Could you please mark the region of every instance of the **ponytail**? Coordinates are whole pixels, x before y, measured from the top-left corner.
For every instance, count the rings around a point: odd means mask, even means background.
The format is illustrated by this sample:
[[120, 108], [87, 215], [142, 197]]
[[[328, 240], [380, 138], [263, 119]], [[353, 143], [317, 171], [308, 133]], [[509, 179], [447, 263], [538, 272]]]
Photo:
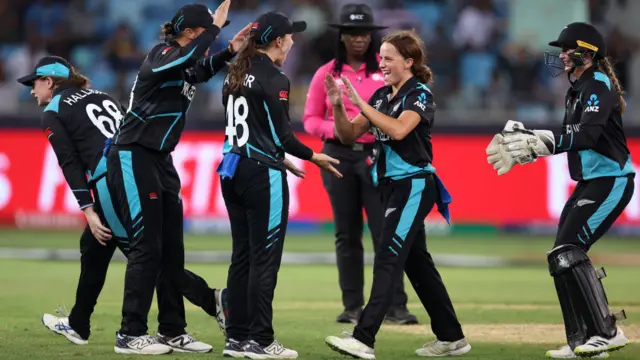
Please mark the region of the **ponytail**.
[[433, 74], [431, 70], [427, 65], [414, 63], [411, 69], [414, 76], [420, 80], [420, 82], [426, 85], [431, 83], [433, 79]]
[[605, 57], [597, 60], [597, 65], [600, 70], [606, 74], [613, 84], [615, 90], [619, 98], [621, 106], [621, 114], [624, 115], [626, 108], [626, 103], [623, 97], [624, 93], [622, 86], [616, 74], [612, 64], [609, 57]]
[[171, 40], [176, 33], [175, 29], [172, 23], [170, 22], [165, 22], [161, 27], [161, 31], [165, 38], [164, 41], [167, 42]]
[[256, 43], [255, 39], [255, 35], [251, 34], [246, 41], [244, 47], [239, 51], [235, 60], [229, 67], [228, 74], [228, 81], [227, 92], [236, 92], [240, 90], [247, 72], [251, 67], [251, 60], [255, 55], [259, 47]]
[[89, 79], [84, 75], [80, 73], [71, 65], [69, 76], [68, 78], [56, 77], [52, 77], [53, 83], [54, 88], [64, 86], [71, 86], [84, 89], [89, 87], [90, 83]]

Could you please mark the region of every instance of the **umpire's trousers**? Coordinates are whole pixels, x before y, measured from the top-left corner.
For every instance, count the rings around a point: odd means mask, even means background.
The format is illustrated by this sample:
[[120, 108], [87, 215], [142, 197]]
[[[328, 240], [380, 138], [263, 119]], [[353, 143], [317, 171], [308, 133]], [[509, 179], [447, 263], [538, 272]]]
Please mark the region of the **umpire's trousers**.
[[158, 317], [159, 325], [158, 332], [167, 336], [177, 336], [185, 333], [186, 325], [184, 303], [181, 290], [184, 271], [183, 210], [180, 192], [180, 180], [169, 154], [156, 152], [137, 145], [113, 145], [107, 156], [108, 181], [112, 191], [114, 205], [127, 232], [130, 241], [122, 313], [121, 334], [136, 336], [146, 334], [148, 330], [147, 319], [153, 296], [154, 289], [157, 283], [158, 306], [166, 311], [160, 312]]
[[373, 283], [370, 298], [353, 333], [354, 338], [371, 347], [374, 346], [375, 338], [392, 300], [388, 295], [396, 285], [398, 275], [405, 271], [420, 300], [431, 319], [431, 329], [440, 341], [455, 341], [464, 338], [462, 330], [445, 286], [426, 247], [426, 237], [424, 220], [432, 208], [438, 196], [438, 192], [433, 175], [424, 177], [410, 178], [394, 181], [385, 181], [380, 184], [383, 195], [383, 201], [386, 212], [383, 222], [381, 246], [375, 258]]
[[256, 161], [242, 157], [238, 164], [233, 178], [221, 180], [222, 192], [230, 221], [232, 237], [232, 257], [227, 279], [228, 313], [226, 320], [226, 330], [228, 338], [240, 341], [251, 339], [264, 346], [270, 345], [274, 339], [272, 303], [281, 261], [288, 217], [289, 195], [286, 172], [270, 168]]
[[[342, 292], [342, 300], [345, 310], [351, 310], [362, 307], [364, 303], [364, 252], [362, 239], [363, 231], [363, 219], [362, 208], [366, 212], [375, 250], [379, 249], [380, 243], [384, 210], [378, 189], [373, 184], [371, 174], [371, 167], [367, 162], [373, 151], [373, 144], [364, 144], [344, 145], [338, 141], [328, 140], [324, 144], [323, 153], [340, 160], [340, 164], [334, 166], [343, 174], [343, 178], [337, 178], [326, 171], [322, 171], [322, 179], [329, 196], [334, 217], [336, 253], [340, 288]], [[405, 308], [407, 303], [407, 296], [404, 289], [403, 274], [399, 272], [399, 278], [395, 282], [396, 286], [393, 290], [391, 308]]]
[[577, 245], [587, 252], [592, 245], [606, 233], [623, 211], [633, 197], [635, 173], [621, 177], [604, 177], [591, 180], [578, 182], [572, 194], [566, 203], [561, 214], [554, 247], [566, 244]]

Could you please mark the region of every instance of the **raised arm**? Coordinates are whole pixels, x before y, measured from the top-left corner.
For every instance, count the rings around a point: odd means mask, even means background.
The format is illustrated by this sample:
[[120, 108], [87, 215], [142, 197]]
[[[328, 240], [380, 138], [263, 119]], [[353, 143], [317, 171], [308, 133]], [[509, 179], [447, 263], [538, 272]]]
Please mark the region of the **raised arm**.
[[342, 143], [348, 144], [352, 143], [368, 131], [371, 126], [366, 117], [359, 113], [354, 119], [349, 120], [343, 101], [343, 92], [337, 85], [332, 75], [327, 73], [325, 77], [325, 85], [327, 96], [328, 96], [333, 109], [335, 131], [334, 134], [339, 138]]

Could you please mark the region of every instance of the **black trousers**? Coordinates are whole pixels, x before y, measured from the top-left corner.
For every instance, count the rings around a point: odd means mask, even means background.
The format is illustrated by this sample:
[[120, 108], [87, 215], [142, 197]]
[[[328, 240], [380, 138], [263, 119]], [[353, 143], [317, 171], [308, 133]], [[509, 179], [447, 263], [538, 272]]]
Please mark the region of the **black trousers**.
[[[75, 303], [69, 315], [69, 321], [72, 328], [83, 338], [88, 339], [90, 335], [90, 318], [94, 310], [105, 281], [109, 264], [116, 248], [120, 249], [125, 256], [129, 256], [129, 240], [114, 208], [106, 178], [101, 178], [93, 189], [95, 200], [95, 209], [105, 223], [111, 230], [114, 237], [104, 246], [100, 245], [91, 232], [88, 226], [84, 230], [80, 239], [81, 269], [77, 287]], [[183, 279], [183, 286], [182, 291], [184, 296], [195, 305], [200, 307], [211, 316], [215, 316], [216, 309], [214, 295], [214, 291], [203, 278], [185, 269]], [[166, 311], [160, 307], [160, 312]], [[166, 325], [172, 327], [171, 323]]]
[[242, 341], [251, 339], [264, 346], [269, 345], [274, 339], [272, 303], [282, 256], [288, 217], [289, 195], [286, 175], [283, 171], [270, 168], [249, 158], [242, 158], [238, 164], [234, 178], [221, 180], [222, 192], [230, 221], [232, 237], [232, 257], [227, 279], [228, 313], [226, 320], [226, 330], [228, 338]]
[[[376, 253], [380, 245], [384, 209], [382, 205], [382, 199], [378, 189], [373, 184], [370, 166], [367, 162], [367, 158], [372, 154], [373, 144], [360, 145], [355, 149], [351, 146], [342, 145], [332, 141], [326, 141], [322, 152], [341, 161], [340, 165], [334, 165], [344, 176], [340, 180], [326, 171], [322, 171], [322, 178], [324, 186], [329, 196], [334, 216], [336, 254], [340, 288], [342, 292], [342, 300], [345, 310], [350, 310], [362, 307], [364, 303], [364, 252], [362, 240], [363, 230], [363, 207], [368, 218], [368, 223]], [[399, 273], [399, 277], [395, 282], [396, 286], [393, 290], [391, 308], [405, 308], [407, 303], [407, 296], [404, 289], [403, 274]]]
[[158, 314], [159, 325], [158, 332], [168, 336], [177, 336], [185, 333], [186, 326], [184, 304], [181, 290], [184, 273], [183, 209], [180, 194], [180, 181], [170, 155], [152, 151], [136, 145], [131, 146], [112, 146], [107, 157], [107, 175], [109, 184], [112, 189], [113, 202], [130, 240], [126, 274], [120, 333], [132, 336], [138, 336], [148, 333], [147, 319], [153, 296], [154, 289], [157, 283], [158, 307], [164, 310]]
[[582, 247], [586, 252], [599, 239], [606, 233], [621, 214], [632, 198], [634, 190], [634, 174], [622, 177], [607, 177], [579, 182], [564, 207], [559, 220], [559, 224], [554, 247], [565, 244], [572, 244]]
[[464, 338], [462, 330], [445, 286], [426, 247], [426, 237], [424, 220], [435, 203], [438, 193], [433, 176], [429, 175], [425, 178], [411, 178], [380, 184], [383, 195], [384, 206], [386, 210], [383, 225], [381, 245], [375, 257], [373, 284], [369, 300], [353, 333], [354, 338], [371, 347], [374, 347], [375, 337], [393, 300], [388, 295], [396, 285], [397, 277], [404, 269], [421, 302], [431, 319], [431, 329], [440, 341], [455, 341]]

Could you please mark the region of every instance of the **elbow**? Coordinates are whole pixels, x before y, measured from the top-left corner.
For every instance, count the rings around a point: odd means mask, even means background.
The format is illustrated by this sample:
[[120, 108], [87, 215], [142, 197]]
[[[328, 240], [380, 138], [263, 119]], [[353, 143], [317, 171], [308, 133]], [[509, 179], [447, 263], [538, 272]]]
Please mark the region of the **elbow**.
[[396, 129], [389, 134], [388, 134], [391, 138], [391, 139], [395, 141], [399, 141], [403, 140], [408, 134], [409, 132], [407, 129], [401, 128], [403, 129]]

